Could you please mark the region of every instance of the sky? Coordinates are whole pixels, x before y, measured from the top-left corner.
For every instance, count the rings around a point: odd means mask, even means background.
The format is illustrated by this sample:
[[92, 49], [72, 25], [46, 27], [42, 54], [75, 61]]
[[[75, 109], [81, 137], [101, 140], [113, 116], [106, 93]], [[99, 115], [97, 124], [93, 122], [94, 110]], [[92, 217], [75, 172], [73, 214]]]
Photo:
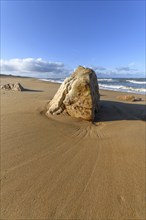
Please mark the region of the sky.
[[29, 0], [17, 1], [1, 0], [1, 73], [7, 74], [22, 75], [41, 77], [61, 77], [68, 76], [79, 64], [94, 69], [99, 77], [145, 77], [145, 1], [140, 0], [136, 1], [125, 1], [127, 0], [119, 1], [65, 1]]

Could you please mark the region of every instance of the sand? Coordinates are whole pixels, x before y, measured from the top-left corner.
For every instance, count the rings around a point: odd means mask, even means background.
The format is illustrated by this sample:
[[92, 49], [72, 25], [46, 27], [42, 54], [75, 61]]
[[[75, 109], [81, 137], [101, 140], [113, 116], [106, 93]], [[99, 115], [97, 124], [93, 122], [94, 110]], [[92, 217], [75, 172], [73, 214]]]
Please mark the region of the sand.
[[1, 219], [13, 220], [50, 219], [68, 219], [106, 220], [110, 219], [118, 220], [135, 219], [140, 220], [145, 219], [145, 127], [145, 121], [142, 120], [145, 113], [145, 98], [142, 94], [135, 97], [142, 97], [143, 100], [139, 102], [123, 102], [115, 98], [123, 93], [101, 90], [101, 112], [97, 115], [95, 124], [89, 122], [67, 116], [52, 116], [48, 119], [43, 112], [47, 102], [53, 97], [59, 86], [59, 84], [45, 82], [29, 78], [1, 77], [1, 84], [8, 83], [20, 82], [22, 86], [31, 90], [23, 92], [7, 91], [1, 90]]

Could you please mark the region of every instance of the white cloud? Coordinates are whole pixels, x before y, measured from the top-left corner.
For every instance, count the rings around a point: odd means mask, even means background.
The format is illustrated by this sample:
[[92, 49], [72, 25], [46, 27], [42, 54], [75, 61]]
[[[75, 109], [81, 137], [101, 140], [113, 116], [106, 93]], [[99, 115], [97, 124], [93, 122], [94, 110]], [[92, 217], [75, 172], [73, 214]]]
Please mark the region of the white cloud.
[[114, 78], [123, 77], [143, 77], [145, 76], [145, 72], [137, 69], [135, 68], [131, 68], [134, 66], [129, 64], [130, 65], [117, 67], [112, 67], [96, 66], [92, 67], [97, 74], [97, 76], [102, 77], [100, 78], [105, 77], [116, 77]]
[[115, 69], [119, 72], [124, 71], [130, 71], [130, 67], [126, 66], [122, 66], [124, 67], [118, 67]]
[[130, 65], [128, 66], [132, 67], [136, 65], [135, 62], [132, 62], [128, 64]]
[[107, 69], [105, 67], [101, 66], [91, 66], [92, 69], [94, 69], [94, 71], [105, 71]]
[[132, 69], [130, 65], [128, 66], [117, 67], [116, 69], [118, 72], [125, 71], [130, 72], [128, 71], [132, 72], [130, 71], [134, 72], [132, 71], [137, 71], [137, 69], [133, 68]]
[[52, 76], [56, 77], [60, 75], [67, 75], [69, 71], [65, 68], [64, 64], [60, 62], [55, 62], [43, 60], [42, 58], [27, 58], [23, 59], [15, 59], [5, 60], [1, 60], [1, 65], [0, 63], [1, 69], [1, 73], [4, 74], [24, 75], [30, 76], [28, 75], [38, 76], [39, 74], [40, 78], [42, 75], [50, 77]]

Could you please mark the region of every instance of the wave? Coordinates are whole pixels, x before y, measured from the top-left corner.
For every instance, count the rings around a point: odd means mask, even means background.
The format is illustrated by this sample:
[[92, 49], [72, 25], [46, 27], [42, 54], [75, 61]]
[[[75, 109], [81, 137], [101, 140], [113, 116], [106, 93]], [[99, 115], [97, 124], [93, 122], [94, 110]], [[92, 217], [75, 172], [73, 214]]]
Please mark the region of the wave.
[[113, 82], [117, 82], [117, 80], [113, 79], [107, 79], [103, 78], [102, 80], [102, 78], [98, 78], [99, 83], [100, 81]]
[[56, 83], [61, 83], [65, 80], [63, 79], [40, 79], [38, 80], [44, 81]]
[[112, 85], [102, 84], [99, 83], [99, 87], [108, 88], [115, 89], [119, 89], [123, 86], [118, 85], [120, 86], [116, 85]]
[[120, 91], [127, 92], [137, 93], [141, 94], [145, 94], [146, 90], [146, 88], [135, 88], [126, 86], [116, 85], [111, 85], [99, 84], [99, 88], [101, 89], [108, 90]]
[[125, 80], [128, 82], [136, 84], [146, 84], [146, 82], [139, 81], [133, 80]]
[[[99, 88], [105, 90], [112, 90], [114, 91], [129, 92], [143, 94], [145, 94], [146, 92], [146, 88], [136, 88], [128, 86], [123, 85], [119, 85], [111, 84], [110, 85], [107, 83], [108, 84], [103, 84], [102, 81], [105, 81], [105, 83], [108, 82], [113, 82], [113, 84], [116, 80], [117, 81], [119, 80], [111, 79], [98, 79], [98, 81], [102, 82], [100, 83], [99, 84]], [[55, 78], [57, 79], [38, 79], [40, 80], [49, 82], [58, 83], [62, 83], [64, 80], [64, 78], [57, 78], [59, 79]], [[128, 81], [134, 81], [138, 82], [140, 81], [132, 80], [125, 80]], [[142, 82], [142, 84], [146, 83], [146, 82]]]

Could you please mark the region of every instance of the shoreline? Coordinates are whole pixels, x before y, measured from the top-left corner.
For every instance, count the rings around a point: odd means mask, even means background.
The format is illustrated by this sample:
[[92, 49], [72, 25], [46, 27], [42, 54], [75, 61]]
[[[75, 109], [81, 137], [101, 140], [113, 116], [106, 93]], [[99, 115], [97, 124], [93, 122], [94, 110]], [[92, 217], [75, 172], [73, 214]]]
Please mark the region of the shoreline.
[[142, 97], [142, 101], [133, 102], [121, 101], [116, 98], [119, 94], [123, 95], [125, 93], [120, 92], [101, 90], [101, 109], [94, 124], [90, 122], [62, 115], [56, 116], [44, 117], [43, 111], [47, 102], [52, 99], [61, 84], [40, 81], [34, 78], [1, 77], [1, 84], [20, 82], [28, 91], [21, 92], [1, 90], [1, 219], [8, 219], [93, 219], [145, 219], [145, 155], [145, 127], [146, 123], [144, 118], [145, 114], [145, 95], [133, 94], [137, 97]]
[[[120, 89], [122, 90], [118, 89], [115, 89], [111, 87], [111, 89], [109, 88], [103, 88], [105, 85], [100, 84], [100, 83], [99, 79], [102, 79], [100, 78], [96, 79], [98, 80], [99, 88], [101, 90], [111, 91], [120, 92], [124, 92], [130, 94], [128, 93], [138, 94], [145, 95], [145, 92], [135, 91], [136, 92], [128, 91], [130, 90], [125, 91], [125, 89]], [[43, 79], [39, 78], [40, 81], [42, 81], [54, 83], [62, 84], [63, 81], [61, 82], [58, 81], [58, 82], [53, 79]], [[112, 80], [116, 80], [118, 78], [112, 78]], [[123, 79], [127, 79], [125, 78], [120, 78]], [[146, 90], [144, 87], [143, 90]], [[109, 80], [108, 77], [107, 80]], [[135, 78], [130, 78], [133, 79]], [[140, 87], [139, 90], [141, 89]], [[104, 78], [103, 80], [105, 80]], [[126, 88], [128, 89], [128, 87]]]
[[[43, 79], [40, 78], [20, 76], [7, 75], [1, 74], [0, 76], [1, 80], [3, 78], [19, 78], [17, 79], [23, 78], [30, 79], [34, 79], [45, 82], [57, 84], [61, 85], [63, 81], [61, 82], [56, 82], [58, 81], [54, 82], [56, 81], [52, 78], [53, 79], [47, 79], [43, 78], [45, 79], [41, 78]], [[113, 89], [115, 88], [111, 89], [113, 88], [110, 89], [106, 88], [102, 88], [102, 84], [100, 88], [100, 85], [99, 88], [102, 92], [103, 90], [108, 91], [117, 92], [136, 95], [146, 95], [146, 93], [144, 92], [140, 92], [134, 91], [136, 92], [128, 91], [129, 90], [125, 91], [123, 89], [119, 90], [121, 89]], [[119, 79], [136, 79], [137, 78], [112, 78], [114, 80]], [[100, 81], [98, 81], [98, 84], [100, 84]], [[100, 79], [99, 80], [103, 78], [99, 78], [96, 80]], [[107, 78], [107, 80], [110, 79], [111, 79], [111, 78]], [[141, 79], [145, 79], [146, 78], [139, 78]], [[137, 80], [138, 79], [139, 79], [138, 77]]]

